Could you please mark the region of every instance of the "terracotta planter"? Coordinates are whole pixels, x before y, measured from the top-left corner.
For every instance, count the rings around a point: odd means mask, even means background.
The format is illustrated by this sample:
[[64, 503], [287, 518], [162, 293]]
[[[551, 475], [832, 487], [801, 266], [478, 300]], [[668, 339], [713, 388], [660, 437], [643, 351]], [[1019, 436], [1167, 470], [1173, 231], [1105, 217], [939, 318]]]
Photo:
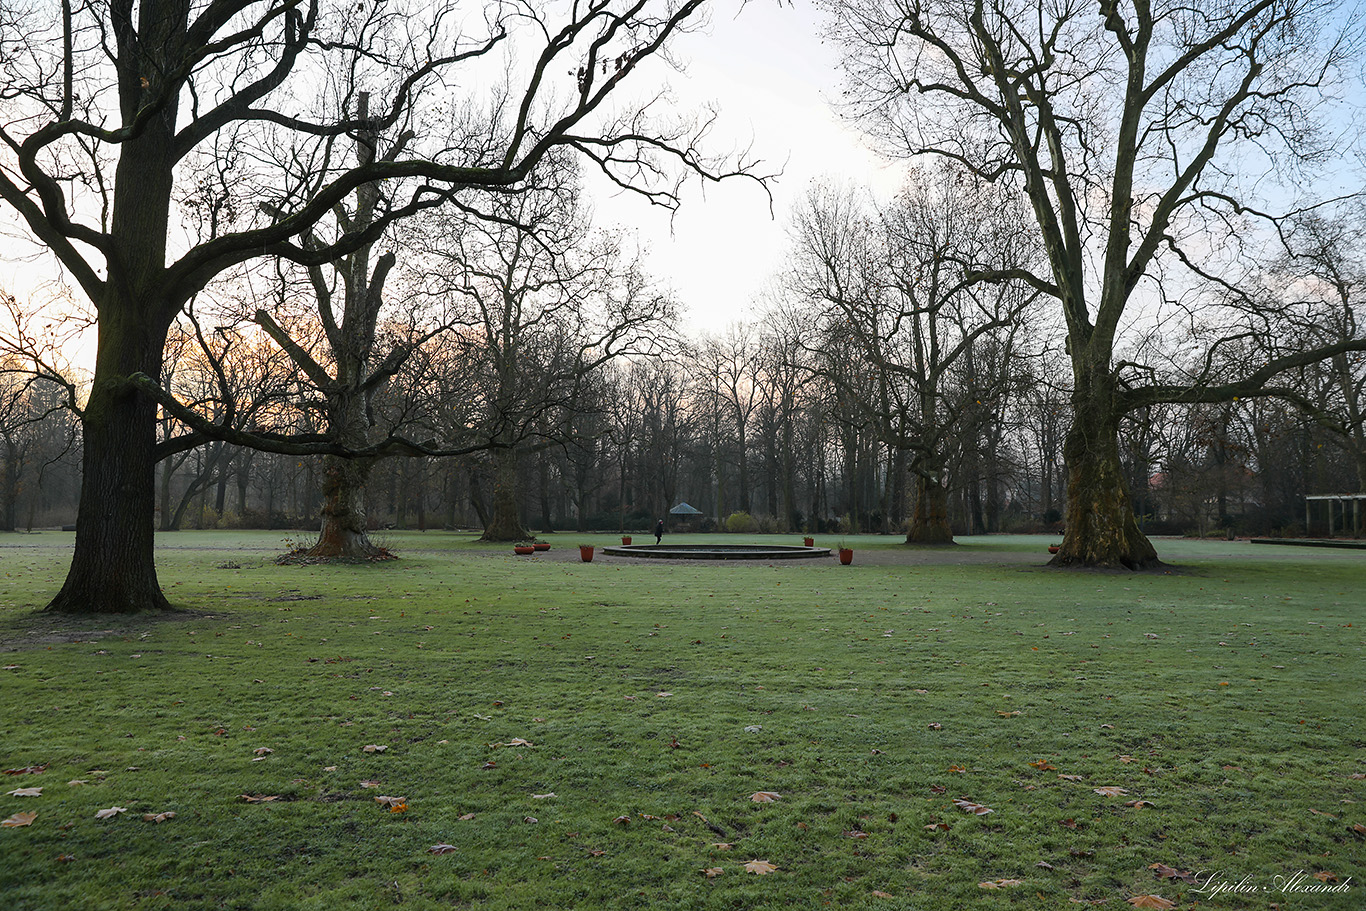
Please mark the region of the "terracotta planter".
[[529, 555], [535, 552], [534, 546], [530, 545], [518, 545], [513, 547], [516, 555]]
[[533, 546], [534, 550], [538, 552], [548, 551], [551, 546], [549, 543], [535, 543]]
[[814, 546], [814, 537], [804, 537], [803, 542], [804, 546], [809, 548]]
[[632, 542], [632, 536], [627, 535], [623, 535], [621, 538], [622, 545], [630, 545]]
[[1048, 552], [1051, 554], [1057, 554], [1060, 549], [1060, 545], [1050, 545], [1048, 548]]
[[853, 550], [849, 548], [839, 548], [839, 558], [842, 565], [847, 565], [851, 564], [853, 557]]
[[580, 550], [581, 560], [584, 562], [592, 562], [594, 553], [594, 547], [587, 545], [581, 545]]

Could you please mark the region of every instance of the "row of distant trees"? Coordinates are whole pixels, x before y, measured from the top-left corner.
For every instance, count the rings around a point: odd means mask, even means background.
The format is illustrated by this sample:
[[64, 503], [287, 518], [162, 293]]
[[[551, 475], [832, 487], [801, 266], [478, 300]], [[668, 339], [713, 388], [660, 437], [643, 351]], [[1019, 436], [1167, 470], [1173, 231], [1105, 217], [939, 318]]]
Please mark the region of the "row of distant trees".
[[[961, 205], [963, 181], [949, 171], [912, 181], [896, 199], [883, 205], [849, 187], [815, 187], [792, 217], [793, 262], [756, 318], [698, 338], [679, 338], [672, 308], [637, 270], [630, 273], [645, 307], [628, 352], [565, 368], [567, 347], [584, 346], [584, 328], [626, 330], [594, 307], [601, 271], [578, 293], [545, 300], [546, 283], [537, 284], [535, 301], [507, 292], [436, 308], [424, 294], [383, 312], [376, 336], [412, 347], [403, 367], [376, 387], [366, 406], [367, 435], [403, 436], [460, 454], [435, 457], [414, 453], [372, 460], [349, 508], [361, 536], [378, 526], [482, 528], [496, 539], [519, 539], [535, 531], [643, 528], [683, 500], [704, 511], [703, 528], [906, 534], [911, 541], [948, 541], [956, 534], [1060, 529], [1067, 494], [1062, 443], [1070, 424], [1068, 371], [1053, 325], [1028, 318], [1029, 293], [993, 285], [989, 299], [954, 286], [951, 244], [982, 243], [984, 234], [1018, 244], [999, 201], [975, 210]], [[1305, 366], [1294, 376], [1295, 397], [1153, 406], [1130, 415], [1121, 428], [1121, 462], [1138, 517], [1148, 533], [1296, 532], [1304, 526], [1304, 494], [1366, 489], [1366, 359], [1355, 352]], [[211, 315], [193, 310], [172, 333], [160, 382], [181, 401], [244, 428], [298, 439], [327, 432], [323, 398], [303, 367], [255, 322], [228, 320], [222, 307]], [[158, 464], [158, 527], [318, 527], [336, 483], [324, 456], [271, 453], [217, 440], [168, 453]], [[6, 529], [75, 520], [80, 429], [65, 404], [79, 392], [17, 369], [3, 374], [0, 425], [4, 464], [0, 517]], [[274, 322], [306, 341], [319, 368], [336, 369], [309, 307], [291, 308], [276, 305]], [[1142, 338], [1143, 356], [1177, 370], [1196, 341], [1166, 327]], [[1351, 286], [1345, 300], [1320, 299], [1309, 326], [1281, 325], [1276, 331], [1340, 332], [1339, 320], [1355, 320]], [[169, 411], [160, 413], [159, 437], [165, 445], [193, 431]], [[395, 283], [406, 288], [431, 287], [406, 256]], [[910, 269], [942, 270], [943, 278], [897, 282]], [[1282, 273], [1282, 288], [1332, 287]], [[1359, 276], [1360, 265], [1344, 259], [1340, 271]]]

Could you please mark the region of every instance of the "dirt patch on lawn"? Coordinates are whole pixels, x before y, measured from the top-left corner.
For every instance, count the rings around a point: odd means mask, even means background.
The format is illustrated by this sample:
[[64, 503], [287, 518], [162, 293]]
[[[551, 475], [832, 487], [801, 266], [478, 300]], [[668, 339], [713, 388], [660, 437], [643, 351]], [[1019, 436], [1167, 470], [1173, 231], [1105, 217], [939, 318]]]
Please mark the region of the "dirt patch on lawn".
[[134, 639], [158, 628], [226, 618], [225, 613], [175, 609], [170, 611], [148, 612], [125, 616], [84, 616], [33, 611], [6, 617], [0, 621], [0, 652], [24, 651], [60, 644], [95, 642], [105, 639]]

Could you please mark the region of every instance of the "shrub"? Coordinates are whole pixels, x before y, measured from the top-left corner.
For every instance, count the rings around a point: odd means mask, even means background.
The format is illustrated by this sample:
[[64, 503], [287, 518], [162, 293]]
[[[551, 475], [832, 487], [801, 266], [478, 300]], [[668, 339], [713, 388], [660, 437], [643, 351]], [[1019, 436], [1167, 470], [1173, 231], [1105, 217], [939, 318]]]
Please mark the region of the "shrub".
[[752, 534], [757, 532], [759, 527], [758, 522], [748, 512], [738, 511], [729, 515], [724, 522], [725, 529], [728, 533], [739, 534]]

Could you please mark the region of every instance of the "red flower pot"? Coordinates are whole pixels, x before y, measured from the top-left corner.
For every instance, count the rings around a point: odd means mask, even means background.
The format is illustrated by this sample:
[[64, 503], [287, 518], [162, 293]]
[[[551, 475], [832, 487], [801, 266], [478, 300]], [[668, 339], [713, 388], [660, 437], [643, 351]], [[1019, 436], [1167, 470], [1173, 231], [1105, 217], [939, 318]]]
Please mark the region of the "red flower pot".
[[538, 542], [533, 545], [534, 550], [538, 552], [548, 551], [551, 546], [549, 543], [540, 543]]
[[621, 537], [621, 541], [622, 545], [630, 545], [632, 542], [632, 536], [626, 535]]
[[839, 558], [842, 565], [847, 565], [851, 564], [853, 557], [853, 550], [849, 548], [839, 548]]
[[535, 552], [534, 546], [530, 545], [518, 545], [513, 547], [516, 555], [529, 555]]
[[814, 546], [814, 537], [804, 537], [803, 540], [804, 546], [809, 548]]
[[589, 545], [581, 545], [580, 550], [581, 560], [584, 562], [592, 562], [594, 551], [594, 547]]
[[1048, 552], [1051, 554], [1057, 554], [1060, 549], [1060, 545], [1050, 545], [1048, 548]]

